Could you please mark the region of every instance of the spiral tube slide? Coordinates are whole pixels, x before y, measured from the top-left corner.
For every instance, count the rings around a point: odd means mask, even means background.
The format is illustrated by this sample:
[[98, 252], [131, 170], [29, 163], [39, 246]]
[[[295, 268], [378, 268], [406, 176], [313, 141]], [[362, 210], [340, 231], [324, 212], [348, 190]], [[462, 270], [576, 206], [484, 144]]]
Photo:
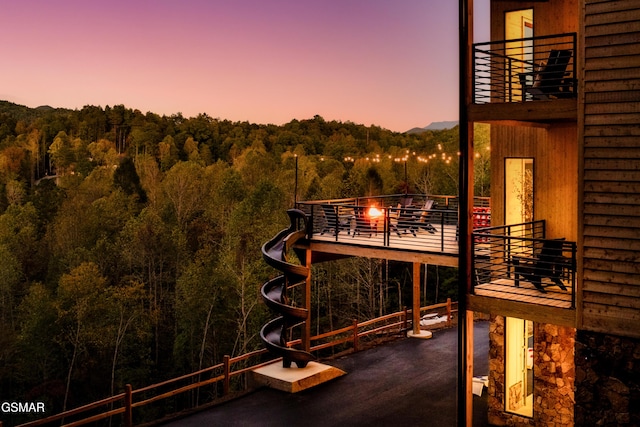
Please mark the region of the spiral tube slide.
[[[304, 265], [293, 264], [287, 261], [287, 252], [297, 241], [305, 237], [307, 222], [307, 216], [303, 211], [296, 209], [289, 209], [287, 213], [290, 219], [290, 225], [288, 229], [283, 230], [262, 246], [263, 258], [267, 264], [284, 273], [268, 281], [261, 287], [261, 293], [264, 303], [280, 316], [265, 324], [261, 330], [260, 336], [266, 347], [271, 353], [283, 358], [283, 367], [290, 367], [293, 361], [300, 368], [304, 368], [308, 362], [316, 359], [313, 355], [305, 351], [286, 346], [288, 329], [297, 325], [308, 319], [309, 309], [292, 306], [287, 296], [287, 289], [292, 286], [304, 284], [309, 273], [309, 268]], [[304, 225], [301, 230], [297, 228], [298, 220], [302, 220]]]

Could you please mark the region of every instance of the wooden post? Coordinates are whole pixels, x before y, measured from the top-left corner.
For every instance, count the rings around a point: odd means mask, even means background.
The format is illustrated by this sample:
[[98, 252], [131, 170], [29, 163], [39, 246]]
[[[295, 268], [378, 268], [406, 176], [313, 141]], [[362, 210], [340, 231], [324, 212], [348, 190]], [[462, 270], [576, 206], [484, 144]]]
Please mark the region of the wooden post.
[[421, 263], [415, 261], [413, 264], [413, 311], [412, 309], [413, 317], [413, 331], [414, 335], [420, 335], [420, 300], [421, 302], [420, 293], [420, 279]]
[[471, 427], [473, 419], [472, 402], [472, 376], [468, 373], [473, 372], [473, 313], [467, 311], [467, 296], [470, 292], [472, 272], [472, 246], [471, 241], [473, 197], [473, 165], [474, 147], [473, 122], [469, 121], [468, 108], [472, 102], [472, 66], [473, 22], [474, 13], [473, 0], [459, 0], [459, 128], [460, 150], [459, 167], [459, 205], [458, 300], [458, 377], [457, 382], [458, 426]]
[[465, 365], [466, 371], [465, 379], [466, 405], [466, 427], [472, 427], [473, 423], [473, 395], [472, 391], [473, 385], [473, 371], [474, 363], [473, 365], [474, 353], [474, 312], [468, 310], [465, 318], [467, 323], [466, 326], [466, 361]]
[[403, 331], [407, 331], [408, 329], [408, 310], [406, 306], [404, 306], [403, 311], [404, 309], [403, 324]]
[[452, 318], [452, 309], [451, 298], [447, 298], [447, 308], [446, 306], [447, 314], [447, 320], [446, 324], [448, 328], [449, 327], [451, 326]]
[[133, 425], [132, 422], [132, 387], [130, 384], [126, 384], [125, 389], [125, 393], [124, 400], [125, 411], [123, 415], [124, 418], [123, 423], [125, 427], [130, 427]]
[[358, 323], [357, 319], [353, 319], [353, 342], [354, 352], [358, 351], [359, 344], [358, 333]]
[[226, 395], [229, 393], [230, 387], [230, 356], [228, 355], [224, 355], [223, 360], [224, 377], [223, 388], [223, 394]]

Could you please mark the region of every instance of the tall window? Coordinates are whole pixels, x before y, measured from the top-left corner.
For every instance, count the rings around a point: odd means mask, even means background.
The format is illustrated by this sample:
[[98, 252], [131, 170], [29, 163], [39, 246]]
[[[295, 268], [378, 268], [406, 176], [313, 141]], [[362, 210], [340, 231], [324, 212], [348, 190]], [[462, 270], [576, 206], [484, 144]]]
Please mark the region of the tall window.
[[528, 417], [533, 417], [533, 345], [534, 341], [533, 332], [533, 321], [507, 317], [505, 329], [505, 411]]
[[505, 225], [515, 224], [533, 221], [534, 217], [534, 162], [533, 158], [505, 158]]
[[525, 39], [534, 37], [533, 9], [525, 9], [523, 10], [510, 11], [505, 13], [505, 40], [515, 40], [505, 44], [505, 54], [508, 59], [507, 62], [508, 74], [510, 77], [507, 81], [507, 88], [506, 93], [510, 100], [522, 98], [522, 90], [519, 78], [520, 73], [528, 73], [532, 72], [534, 68], [533, 53], [533, 41]]

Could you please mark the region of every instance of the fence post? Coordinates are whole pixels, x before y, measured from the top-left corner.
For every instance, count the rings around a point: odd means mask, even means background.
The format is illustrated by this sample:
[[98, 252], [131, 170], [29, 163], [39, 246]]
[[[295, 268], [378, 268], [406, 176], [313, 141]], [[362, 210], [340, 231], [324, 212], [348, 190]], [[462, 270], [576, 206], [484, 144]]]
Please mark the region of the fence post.
[[223, 395], [227, 395], [229, 393], [230, 385], [230, 356], [226, 355], [223, 358], [224, 379], [223, 388]]
[[406, 306], [404, 306], [403, 312], [404, 310], [403, 323], [403, 331], [405, 331], [405, 333], [408, 329], [408, 310]]
[[447, 327], [449, 327], [451, 326], [452, 316], [452, 311], [451, 298], [447, 298], [446, 304], [447, 316]]
[[356, 319], [354, 319], [353, 322], [353, 342], [354, 352], [357, 352], [358, 350], [358, 323]]
[[124, 417], [123, 423], [125, 427], [130, 427], [133, 425], [132, 422], [132, 388], [131, 384], [125, 384], [125, 394], [124, 398], [125, 400], [124, 404], [125, 408]]

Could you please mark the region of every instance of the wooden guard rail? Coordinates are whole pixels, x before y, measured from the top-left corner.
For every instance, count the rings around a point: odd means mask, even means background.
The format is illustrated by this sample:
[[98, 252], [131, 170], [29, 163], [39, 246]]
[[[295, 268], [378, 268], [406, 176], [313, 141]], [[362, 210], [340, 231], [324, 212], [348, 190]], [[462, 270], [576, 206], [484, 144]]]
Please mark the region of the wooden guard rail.
[[[134, 390], [130, 384], [126, 384], [124, 392], [83, 406], [41, 419], [21, 424], [15, 427], [32, 427], [45, 425], [56, 422], [63, 427], [79, 426], [122, 414], [122, 425], [129, 427], [133, 425], [133, 409], [138, 408], [208, 385], [220, 382], [223, 388], [222, 393], [224, 397], [230, 393], [231, 379], [263, 366], [276, 362], [281, 359], [271, 359], [265, 362], [252, 364], [232, 371], [235, 364], [269, 354], [265, 348], [235, 357], [224, 355], [222, 363], [188, 374]], [[404, 310], [362, 322], [353, 321], [351, 325], [337, 330], [311, 337], [311, 342], [321, 342], [311, 347], [314, 352], [343, 344], [351, 344], [352, 353], [360, 350], [360, 338], [372, 335], [406, 332], [411, 326], [412, 310], [404, 308]], [[447, 317], [446, 326], [451, 327], [453, 313], [457, 313], [457, 304], [448, 298], [447, 302], [423, 307], [419, 309], [421, 313], [428, 311], [444, 311]], [[79, 419], [65, 423], [66, 419], [94, 410], [101, 407], [107, 407], [103, 412], [85, 416]], [[205, 380], [194, 380], [204, 374], [213, 375]], [[193, 379], [193, 383], [185, 385], [177, 385], [182, 381]], [[293, 340], [288, 345], [298, 344], [301, 340]], [[145, 397], [144, 394], [156, 391], [151, 397]], [[121, 406], [110, 409], [117, 402]], [[158, 392], [165, 387], [169, 387], [167, 391]], [[203, 405], [196, 404], [193, 409]]]

